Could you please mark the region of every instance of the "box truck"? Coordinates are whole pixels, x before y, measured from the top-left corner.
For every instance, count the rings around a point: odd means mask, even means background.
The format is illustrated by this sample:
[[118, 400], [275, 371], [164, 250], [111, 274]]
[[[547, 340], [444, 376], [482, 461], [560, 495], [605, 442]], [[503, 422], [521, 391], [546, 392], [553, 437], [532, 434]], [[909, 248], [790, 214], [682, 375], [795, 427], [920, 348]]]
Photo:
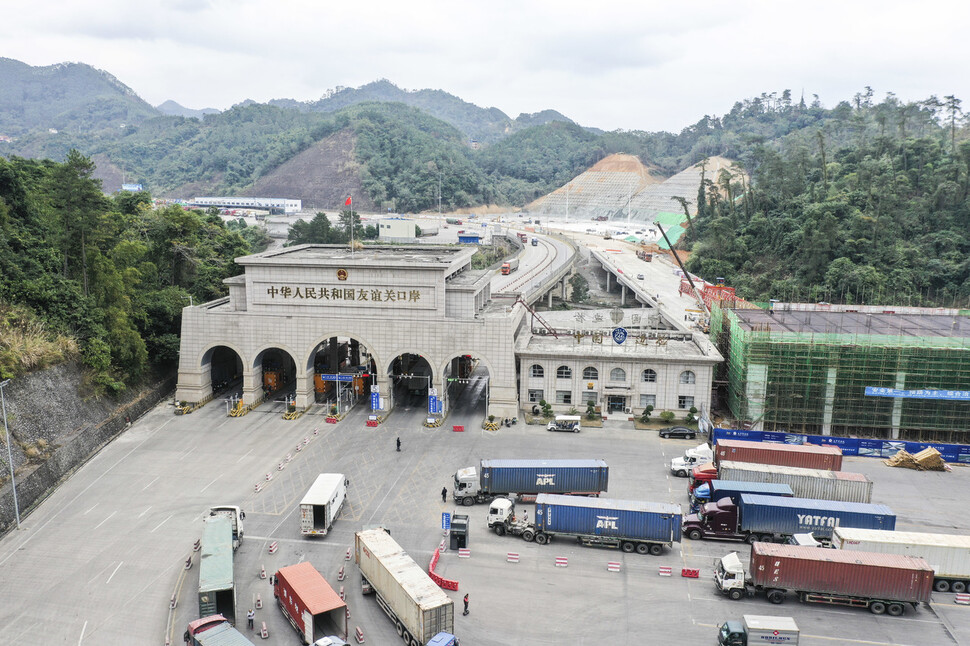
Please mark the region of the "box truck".
[[294, 565], [283, 567], [276, 571], [274, 579], [274, 595], [282, 612], [300, 636], [303, 643], [310, 644], [326, 636], [347, 638], [347, 605], [313, 566], [311, 563], [305, 561]]
[[300, 520], [301, 534], [305, 536], [324, 536], [328, 534], [344, 503], [346, 494], [347, 480], [343, 473], [319, 474], [300, 503]]
[[746, 646], [760, 644], [782, 644], [792, 646], [797, 646], [800, 632], [794, 620], [790, 617], [785, 617], [750, 615], [743, 615], [741, 621], [727, 621], [719, 627], [718, 638], [718, 646]]
[[970, 536], [929, 533], [874, 530], [840, 527], [833, 532], [832, 547], [843, 550], [877, 552], [924, 558], [934, 570], [934, 589], [939, 592], [952, 592], [963, 593], [970, 587]]
[[510, 274], [518, 269], [519, 265], [519, 258], [513, 258], [506, 262], [501, 266], [501, 271], [502, 275], [506, 275]]
[[711, 538], [747, 541], [784, 542], [795, 533], [811, 533], [818, 539], [829, 540], [835, 527], [846, 526], [873, 529], [894, 529], [896, 519], [891, 509], [885, 505], [746, 494], [740, 494], [738, 504], [726, 499], [704, 504], [698, 513], [689, 515], [684, 519], [683, 534], [692, 539]]
[[795, 592], [800, 601], [868, 608], [874, 614], [903, 615], [907, 603], [914, 607], [930, 600], [933, 583], [933, 569], [923, 558], [868, 552], [857, 552], [755, 542], [752, 547], [749, 567], [746, 572], [737, 551], [716, 560], [714, 577], [716, 588], [734, 600], [763, 591], [769, 603], [782, 604], [788, 591]]
[[241, 545], [244, 535], [244, 529], [243, 522], [245, 518], [245, 513], [239, 506], [226, 505], [210, 507], [209, 516], [224, 516], [229, 518], [232, 529], [233, 549], [236, 550]]
[[873, 483], [863, 474], [851, 472], [804, 468], [729, 461], [722, 461], [717, 471], [719, 478], [730, 480], [786, 484], [791, 487], [796, 497], [835, 500], [847, 502], [871, 502]]
[[437, 634], [443, 632], [454, 633], [454, 603], [393, 539], [382, 527], [355, 532], [355, 559], [361, 574], [362, 594], [376, 593], [377, 602], [394, 624], [397, 632], [408, 646], [424, 646]]
[[695, 513], [703, 504], [728, 498], [736, 505], [739, 501], [740, 495], [744, 493], [772, 496], [794, 497], [792, 488], [785, 484], [750, 482], [716, 479], [707, 484], [702, 485], [690, 493], [691, 513]]
[[827, 446], [745, 441], [741, 440], [721, 440], [713, 447], [715, 467], [723, 461], [746, 462], [831, 470], [838, 471], [842, 466], [842, 453], [840, 448], [833, 446]]
[[609, 469], [605, 461], [572, 459], [560, 460], [481, 460], [479, 466], [462, 468], [454, 474], [454, 501], [466, 506], [489, 501], [496, 497], [525, 497], [548, 493], [596, 496], [607, 490]]
[[535, 519], [533, 523], [516, 517], [514, 502], [507, 498], [497, 498], [491, 502], [487, 518], [488, 527], [500, 536], [507, 534], [521, 536], [525, 540], [545, 544], [558, 536], [575, 539], [582, 544], [618, 548], [627, 553], [635, 551], [641, 554], [661, 555], [664, 546], [671, 547], [673, 542], [680, 542], [682, 516], [680, 506], [675, 504], [588, 498], [549, 494], [539, 494], [536, 501]]
[[231, 520], [223, 514], [206, 518], [201, 545], [199, 576], [199, 592], [198, 596], [200, 617], [220, 614], [234, 625], [236, 616], [235, 610], [236, 606], [233, 561], [233, 544]]
[[253, 643], [231, 625], [223, 615], [218, 614], [200, 618], [189, 623], [183, 637], [183, 641], [189, 646], [253, 646]]

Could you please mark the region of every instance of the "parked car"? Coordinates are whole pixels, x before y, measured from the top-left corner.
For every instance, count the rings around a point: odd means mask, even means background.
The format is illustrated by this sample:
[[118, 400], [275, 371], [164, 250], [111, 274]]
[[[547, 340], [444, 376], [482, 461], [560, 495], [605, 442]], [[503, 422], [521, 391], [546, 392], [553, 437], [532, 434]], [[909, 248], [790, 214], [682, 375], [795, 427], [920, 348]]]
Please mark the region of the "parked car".
[[659, 430], [659, 436], [662, 438], [670, 438], [693, 439], [695, 438], [697, 431], [683, 426], [666, 427]]
[[645, 278], [643, 274], [641, 273], [637, 275], [637, 279], [640, 280], [644, 280]]

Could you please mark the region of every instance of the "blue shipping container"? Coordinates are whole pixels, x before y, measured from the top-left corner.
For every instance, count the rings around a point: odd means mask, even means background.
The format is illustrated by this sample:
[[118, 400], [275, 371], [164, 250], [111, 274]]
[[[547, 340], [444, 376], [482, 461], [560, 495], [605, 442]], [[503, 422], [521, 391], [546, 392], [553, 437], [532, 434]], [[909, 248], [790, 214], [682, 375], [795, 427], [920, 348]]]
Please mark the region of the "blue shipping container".
[[[696, 498], [707, 498], [714, 501], [727, 497], [737, 501], [740, 494], [746, 493], [769, 496], [778, 496], [793, 497], [793, 492], [790, 485], [784, 484], [722, 480], [714, 479], [709, 485], [705, 484], [697, 488], [694, 493]], [[714, 496], [710, 496], [710, 489], [713, 485], [714, 491]]]
[[552, 533], [563, 533], [646, 540], [667, 543], [681, 541], [682, 508], [676, 504], [575, 497], [558, 495], [540, 494], [536, 501], [536, 525], [538, 529]]
[[604, 460], [585, 460], [570, 459], [566, 460], [482, 460], [480, 467], [480, 485], [483, 492], [528, 494], [549, 493], [599, 493], [607, 490], [609, 469]]
[[741, 529], [746, 531], [789, 535], [797, 533], [812, 533], [818, 536], [830, 537], [837, 526], [867, 529], [894, 530], [896, 517], [890, 508], [885, 505], [836, 501], [741, 494], [741, 502], [739, 506]]

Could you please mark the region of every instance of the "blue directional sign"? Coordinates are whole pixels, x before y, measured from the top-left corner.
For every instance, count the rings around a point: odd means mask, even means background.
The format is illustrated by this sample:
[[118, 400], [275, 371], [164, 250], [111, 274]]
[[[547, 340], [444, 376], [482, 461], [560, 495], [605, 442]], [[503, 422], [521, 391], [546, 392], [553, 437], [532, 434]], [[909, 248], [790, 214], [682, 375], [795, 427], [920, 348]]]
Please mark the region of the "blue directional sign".
[[440, 414], [443, 409], [443, 404], [439, 398], [430, 394], [428, 400], [429, 404], [428, 411], [431, 414]]
[[321, 380], [326, 381], [351, 382], [353, 379], [354, 375], [348, 374], [336, 374], [322, 373], [320, 376]]
[[442, 530], [449, 530], [451, 522], [451, 514], [448, 512], [442, 512]]
[[371, 393], [371, 406], [372, 410], [380, 410], [380, 400], [379, 393]]
[[622, 327], [618, 327], [613, 329], [612, 334], [613, 339], [615, 343], [620, 344], [624, 343], [628, 336], [627, 330]]

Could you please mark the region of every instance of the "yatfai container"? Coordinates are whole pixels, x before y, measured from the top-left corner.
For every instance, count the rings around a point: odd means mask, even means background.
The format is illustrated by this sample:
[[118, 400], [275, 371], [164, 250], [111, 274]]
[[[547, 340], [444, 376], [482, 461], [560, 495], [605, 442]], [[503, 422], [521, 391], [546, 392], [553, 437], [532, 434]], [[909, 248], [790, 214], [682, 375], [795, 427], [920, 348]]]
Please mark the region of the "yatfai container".
[[741, 494], [739, 509], [741, 530], [762, 534], [791, 535], [797, 533], [811, 533], [817, 537], [829, 538], [836, 527], [854, 527], [891, 530], [895, 528], [896, 517], [890, 508], [885, 505], [822, 500]]
[[868, 552], [854, 552], [765, 543], [755, 543], [752, 547], [749, 574], [754, 585], [761, 589], [791, 590], [819, 595], [834, 595], [864, 599], [914, 603], [929, 602], [934, 578], [932, 568], [923, 558]]
[[796, 497], [867, 503], [871, 502], [873, 483], [865, 475], [851, 472], [804, 468], [731, 461], [725, 460], [720, 463], [719, 474], [721, 478], [730, 480], [788, 484]]
[[831, 470], [837, 471], [842, 469], [842, 454], [840, 448], [832, 446], [800, 445], [782, 444], [736, 440], [721, 440], [714, 448], [714, 463], [719, 466], [722, 461], [749, 462], [755, 463]]
[[312, 565], [307, 561], [298, 564], [281, 568], [275, 575], [274, 595], [278, 600], [280, 608], [305, 643], [311, 644], [323, 636], [337, 635], [346, 641], [347, 635], [347, 627], [346, 604]]
[[588, 535], [650, 541], [667, 544], [680, 541], [682, 516], [680, 505], [664, 503], [587, 498], [545, 494], [540, 494], [536, 501], [536, 529], [552, 535], [559, 534]]
[[605, 461], [601, 460], [572, 459], [560, 460], [493, 460], [481, 460], [480, 473], [482, 489], [494, 494], [511, 493], [527, 494], [550, 493], [593, 493], [598, 494], [607, 490], [609, 469]]
[[970, 536], [930, 533], [869, 530], [841, 527], [833, 531], [832, 546], [839, 550], [854, 551], [877, 552], [924, 558], [933, 569], [935, 574], [934, 590], [941, 592], [953, 591], [960, 593], [965, 592], [970, 584]]

